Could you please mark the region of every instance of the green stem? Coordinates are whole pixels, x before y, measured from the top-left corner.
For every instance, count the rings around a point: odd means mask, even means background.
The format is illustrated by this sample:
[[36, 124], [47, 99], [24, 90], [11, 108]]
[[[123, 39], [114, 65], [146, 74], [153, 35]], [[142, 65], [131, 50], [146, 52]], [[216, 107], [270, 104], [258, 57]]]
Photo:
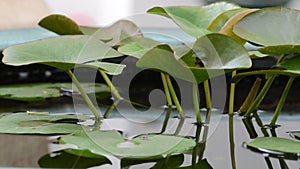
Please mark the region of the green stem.
[[266, 94], [269, 90], [275, 78], [275, 75], [273, 75], [269, 77], [262, 89], [258, 96], [256, 98], [247, 111], [244, 116], [250, 116], [250, 115], [260, 104], [264, 98]]
[[169, 90], [174, 102], [177, 109], [181, 118], [184, 119], [185, 117], [185, 115], [180, 104], [175, 91], [171, 81], [170, 76], [166, 74], [167, 75], [165, 75]]
[[122, 98], [119, 93], [118, 91], [111, 81], [107, 75], [104, 71], [99, 69], [99, 71], [104, 80], [108, 86], [111, 90], [112, 94], [116, 97], [117, 100], [122, 99]]
[[162, 128], [161, 133], [165, 132], [165, 131], [167, 127], [168, 122], [172, 111], [172, 109], [173, 108], [169, 107], [168, 106], [165, 118], [163, 124]]
[[251, 104], [252, 104], [256, 97], [260, 87], [261, 83], [262, 80], [259, 78], [257, 78], [252, 87], [247, 97], [242, 105], [239, 110], [239, 114], [242, 115], [246, 114], [245, 113], [249, 108]]
[[161, 72], [161, 77], [163, 85], [164, 91], [165, 93], [168, 106], [169, 107], [173, 106], [172, 105], [172, 101], [170, 93], [168, 86], [167, 79], [166, 78], [166, 74], [162, 73]]
[[199, 84], [195, 83], [193, 85], [193, 100], [195, 112], [196, 113], [197, 123], [200, 124], [202, 123], [202, 117], [201, 119], [200, 109], [198, 97], [198, 91], [199, 93], [198, 89], [198, 85]]
[[263, 122], [262, 121], [258, 115], [257, 112], [253, 112], [253, 117], [255, 118], [256, 122], [261, 129], [262, 133], [263, 133], [264, 137], [269, 137], [269, 134], [264, 126]]
[[[230, 89], [229, 102], [229, 106], [228, 113], [229, 115], [233, 115], [234, 111], [234, 104], [235, 88], [235, 83], [231, 83], [230, 85]], [[235, 69], [232, 73], [232, 78], [236, 75], [236, 71]]]
[[291, 76], [288, 81], [283, 92], [278, 104], [274, 113], [274, 115], [272, 119], [270, 124], [271, 126], [275, 126], [276, 124], [276, 122], [283, 107], [286, 99], [291, 87], [293, 82], [295, 78], [295, 76]]
[[66, 72], [72, 80], [83, 97], [87, 104], [90, 109], [94, 115], [95, 117], [95, 124], [102, 118], [100, 114], [97, 110], [96, 108], [90, 99], [85, 91], [82, 87], [80, 83], [72, 72], [71, 70], [67, 70]]
[[229, 133], [230, 149], [231, 159], [232, 169], [236, 169], [235, 156], [235, 150], [234, 135], [234, 131], [233, 118], [233, 114], [229, 114]]
[[104, 114], [104, 118], [108, 118], [110, 114], [117, 105], [119, 104], [120, 100], [121, 99], [118, 99], [112, 103], [108, 108]]
[[194, 148], [192, 156], [192, 165], [195, 165], [197, 161], [197, 157], [199, 152], [201, 143], [199, 143], [201, 131], [202, 129], [202, 124], [198, 124], [197, 126], [195, 138], [196, 146]]
[[209, 82], [210, 81], [206, 80], [203, 82], [205, 95], [206, 103], [206, 107], [209, 111], [212, 107], [211, 98], [210, 89]]

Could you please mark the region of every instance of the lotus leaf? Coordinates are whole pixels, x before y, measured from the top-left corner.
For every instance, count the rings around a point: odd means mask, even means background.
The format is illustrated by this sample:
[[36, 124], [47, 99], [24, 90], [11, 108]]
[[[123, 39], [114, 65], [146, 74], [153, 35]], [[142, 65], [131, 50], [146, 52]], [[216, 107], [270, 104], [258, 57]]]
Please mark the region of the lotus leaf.
[[300, 144], [299, 142], [284, 138], [272, 137], [260, 137], [262, 138], [257, 138], [255, 139], [250, 142], [246, 143], [247, 146], [255, 149], [263, 151], [265, 150], [269, 151], [286, 153], [293, 154], [297, 154], [299, 157], [300, 153]]
[[74, 35], [72, 36], [62, 36], [51, 38], [44, 39], [26, 43], [12, 46], [6, 48], [3, 53], [4, 55], [2, 62], [6, 64], [16, 66], [26, 65], [35, 63], [39, 63], [48, 65], [64, 70], [69, 70], [74, 68], [77, 66], [81, 66], [98, 68], [106, 70], [110, 74], [116, 74], [120, 72], [124, 67], [124, 65], [115, 64], [111, 63], [100, 62], [92, 63], [98, 59], [102, 59], [116, 57], [121, 55], [104, 43], [98, 40], [86, 35]]
[[[4, 85], [0, 86], [0, 98], [11, 99], [15, 100], [28, 101], [42, 101], [46, 99], [47, 98], [54, 98], [59, 97], [63, 95], [63, 91], [71, 91], [78, 92], [75, 86], [73, 88], [72, 83], [34, 83], [30, 84], [22, 84]], [[110, 93], [110, 89], [105, 85], [101, 84], [97, 84], [83, 83], [82, 85], [84, 89], [86, 89], [87, 94], [88, 93], [95, 93], [102, 94], [106, 95]]]
[[191, 149], [196, 145], [193, 140], [180, 137], [163, 135], [158, 135], [152, 134], [139, 136], [131, 140], [125, 140], [119, 132], [114, 130], [104, 131], [92, 131], [78, 132], [71, 135], [61, 137], [60, 143], [67, 143], [76, 145], [80, 149], [85, 149], [89, 150], [94, 153], [102, 155], [112, 154], [118, 157], [125, 157], [138, 158], [153, 157], [170, 154], [176, 153], [180, 153], [185, 152]]
[[[69, 114], [65, 115], [59, 114], [50, 114], [35, 112], [30, 112], [26, 113], [14, 113], [5, 115], [0, 118], [0, 133], [19, 134], [67, 134], [80, 131], [87, 127], [76, 124], [76, 121], [83, 121], [89, 119], [89, 116], [80, 115], [72, 114], [74, 115]], [[71, 121], [73, 123], [67, 123]]]
[[203, 7], [189, 6], [181, 6], [159, 7], [154, 7], [147, 11], [149, 13], [161, 15], [167, 17], [171, 19], [177, 24], [186, 32], [192, 36], [199, 38], [200, 37], [211, 32], [206, 29], [209, 25], [217, 16], [225, 11], [237, 8], [241, 8], [239, 6], [231, 3], [223, 2], [216, 2], [218, 3], [213, 3]]

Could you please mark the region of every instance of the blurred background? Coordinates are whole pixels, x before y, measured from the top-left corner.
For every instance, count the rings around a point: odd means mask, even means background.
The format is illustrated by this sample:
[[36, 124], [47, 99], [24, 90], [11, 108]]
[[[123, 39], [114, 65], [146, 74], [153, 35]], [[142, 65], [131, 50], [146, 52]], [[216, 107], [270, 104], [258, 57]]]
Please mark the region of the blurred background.
[[[30, 0], [0, 0], [0, 17], [1, 21], [0, 25], [0, 29], [5, 29], [29, 27], [34, 27], [41, 18], [52, 13], [58, 13], [66, 15], [82, 25], [93, 26], [105, 26], [111, 24], [117, 20], [127, 18], [135, 18], [132, 20], [138, 20], [138, 25], [144, 27], [171, 27], [175, 25], [163, 24], [153, 16], [146, 20], [146, 10], [154, 6], [184, 5], [194, 5], [201, 6], [215, 0], [148, 0], [144, 1], [138, 0], [90, 0], [86, 1], [80, 0], [46, 0], [42, 1]], [[300, 9], [300, 0], [231, 0], [245, 6], [257, 7], [278, 5], [282, 5], [293, 8]]]

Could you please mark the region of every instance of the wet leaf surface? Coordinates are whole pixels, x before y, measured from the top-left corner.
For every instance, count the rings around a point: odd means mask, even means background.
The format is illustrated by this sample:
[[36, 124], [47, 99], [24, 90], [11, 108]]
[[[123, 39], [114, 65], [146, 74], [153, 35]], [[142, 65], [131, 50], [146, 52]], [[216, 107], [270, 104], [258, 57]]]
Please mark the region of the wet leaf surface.
[[82, 121], [89, 119], [89, 116], [79, 115], [74, 114], [72, 115], [50, 114], [35, 112], [29, 113], [15, 113], [7, 114], [1, 117], [0, 118], [0, 133], [17, 134], [67, 134], [75, 132], [81, 131], [85, 128], [89, 128], [77, 124], [69, 123], [55, 122], [66, 119], [70, 119]]
[[119, 132], [114, 130], [107, 131], [100, 131], [82, 132], [76, 133], [72, 135], [66, 136], [61, 137], [60, 143], [67, 143], [76, 145], [80, 149], [86, 149], [91, 151], [94, 153], [102, 155], [111, 154], [120, 157], [142, 158], [149, 157], [159, 157], [162, 155], [185, 152], [191, 149], [195, 146], [195, 142], [192, 140], [180, 137], [173, 136], [159, 135], [149, 134], [151, 135], [142, 135], [131, 140], [125, 140]]
[[[16, 100], [25, 101], [43, 101], [48, 98], [53, 98], [60, 97], [64, 95], [71, 95], [74, 93], [78, 93], [77, 88], [70, 83], [34, 83], [30, 84], [21, 84], [5, 85], [1, 85], [0, 88], [0, 98]], [[106, 85], [97, 83], [96, 84], [88, 83], [83, 83], [82, 85], [84, 89], [85, 89], [87, 93], [95, 93], [99, 95], [108, 95], [110, 92], [110, 90]]]
[[257, 138], [247, 143], [246, 142], [247, 147], [253, 148], [266, 153], [270, 152], [270, 153], [274, 152], [280, 153], [294, 154], [299, 157], [300, 157], [300, 142], [295, 141], [290, 139], [274, 137], [260, 137], [262, 138]]

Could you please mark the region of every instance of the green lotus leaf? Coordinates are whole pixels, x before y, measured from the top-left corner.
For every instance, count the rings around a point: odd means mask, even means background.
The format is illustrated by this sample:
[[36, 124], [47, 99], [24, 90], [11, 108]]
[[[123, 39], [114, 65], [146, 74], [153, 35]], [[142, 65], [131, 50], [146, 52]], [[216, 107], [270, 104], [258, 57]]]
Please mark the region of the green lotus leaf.
[[275, 46], [268, 46], [258, 49], [261, 53], [272, 55], [285, 54], [300, 53], [300, 45], [279, 45]]
[[47, 29], [60, 35], [78, 35], [83, 34], [83, 33], [77, 23], [75, 22], [71, 19], [63, 15], [57, 14], [52, 14], [42, 19], [38, 24], [42, 27]]
[[300, 35], [299, 31], [300, 27], [300, 12], [297, 10], [288, 8], [280, 7], [270, 7], [272, 8], [267, 8], [259, 10], [248, 15], [241, 20], [235, 25], [234, 29], [234, 33], [242, 38], [252, 42], [258, 44], [265, 46], [293, 45], [300, 45]]
[[[61, 97], [62, 95], [62, 91], [71, 91], [78, 92], [76, 87], [71, 84], [73, 83], [32, 83], [28, 84], [23, 84], [1, 85], [0, 88], [0, 98], [16, 100], [25, 101], [42, 101], [48, 98], [52, 98]], [[106, 85], [97, 83], [82, 83], [82, 87], [84, 88], [87, 93], [96, 93], [99, 95], [108, 95], [110, 92], [110, 90]]]
[[[64, 70], [68, 70], [72, 69], [77, 66], [95, 66], [95, 65], [87, 62], [92, 62], [98, 59], [102, 59], [116, 57], [121, 55], [106, 44], [98, 40], [86, 35], [74, 35], [72, 36], [62, 36], [51, 38], [44, 39], [17, 45], [11, 46], [7, 48], [2, 52], [4, 56], [2, 60], [5, 64], [16, 66], [26, 65], [35, 63], [39, 63], [48, 65]], [[121, 66], [117, 64], [106, 63], [104, 68], [101, 64], [97, 64], [98, 68], [106, 70], [109, 67], [117, 67], [118, 70]], [[108, 73], [114, 74], [117, 72], [109, 72]]]
[[220, 14], [213, 20], [212, 21], [208, 26], [207, 29], [213, 32], [217, 32], [221, 31], [221, 30], [228, 20], [235, 15], [243, 11], [247, 10], [247, 8], [237, 8], [229, 10], [228, 10]]
[[250, 142], [246, 143], [247, 147], [248, 147], [260, 150], [267, 150], [277, 152], [293, 154], [297, 154], [299, 157], [300, 153], [300, 142], [284, 138], [272, 137], [260, 137], [262, 138], [257, 138], [253, 140]]
[[131, 40], [126, 43], [125, 43], [118, 48], [118, 51], [123, 54], [126, 55], [128, 55], [134, 57], [138, 59], [142, 57], [145, 53], [154, 47], [160, 44], [160, 43], [154, 40], [147, 38], [132, 38]]
[[248, 52], [250, 56], [250, 58], [255, 59], [266, 57], [270, 56], [265, 54], [264, 54], [256, 50], [254, 51], [250, 51]]
[[141, 36], [141, 33], [138, 27], [132, 22], [128, 20], [120, 20], [111, 25], [107, 27], [95, 27], [79, 26], [76, 22], [69, 18], [63, 15], [57, 14], [52, 14], [42, 19], [39, 23], [39, 25], [46, 29], [47, 29], [60, 35], [80, 35], [82, 34], [87, 35], [91, 35], [98, 39], [108, 43], [110, 45], [114, 45], [123, 40], [129, 37], [136, 36]]
[[199, 168], [204, 169], [213, 169], [213, 168], [209, 163], [207, 160], [208, 159], [203, 159], [201, 160], [194, 165], [190, 166], [182, 167], [177, 168], [180, 169], [193, 169], [197, 168], [201, 169]]
[[237, 8], [240, 8], [240, 6], [231, 3], [223, 2], [216, 2], [218, 3], [213, 3], [206, 6], [201, 7], [191, 6], [180, 6], [158, 7], [154, 7], [147, 11], [148, 13], [161, 15], [170, 18], [186, 32], [192, 36], [197, 37], [197, 38], [202, 36], [211, 32], [207, 30], [207, 28], [212, 20], [214, 20], [217, 16], [225, 11]]
[[114, 130], [106, 131], [101, 131], [88, 131], [75, 133], [72, 135], [62, 136], [60, 140], [61, 143], [67, 143], [76, 145], [80, 149], [85, 149], [97, 154], [104, 155], [111, 154], [118, 157], [124, 157], [139, 158], [152, 157], [170, 154], [178, 153], [182, 153], [187, 151], [191, 149], [196, 145], [193, 140], [180, 137], [173, 136], [159, 135], [152, 134], [146, 135], [142, 135], [131, 140], [125, 140], [119, 132]]
[[[150, 50], [137, 62], [137, 66], [143, 68], [154, 69], [160, 71], [165, 72], [175, 77], [194, 83], [200, 83], [212, 77], [224, 74], [225, 72], [237, 69], [247, 68], [251, 67], [251, 60], [247, 52], [244, 47], [230, 37], [220, 34], [209, 34], [198, 39], [192, 48], [192, 52], [188, 52], [179, 58], [174, 54], [174, 50], [167, 45], [160, 45], [155, 47]], [[197, 58], [200, 59], [204, 66], [205, 67], [201, 67], [197, 63]]]
[[92, 153], [87, 150], [86, 150], [65, 149], [60, 151], [54, 152], [53, 153], [42, 156], [38, 161], [39, 166], [43, 168], [88, 168], [96, 166], [98, 166], [106, 164], [112, 164], [110, 160], [104, 156], [97, 155]]
[[107, 27], [87, 27], [81, 26], [80, 28], [83, 32], [84, 34], [93, 36], [94, 37], [101, 40], [111, 46], [117, 45], [125, 41], [129, 38], [136, 37], [142, 37], [142, 34], [138, 26], [131, 21], [127, 20], [120, 20]]
[[[83, 121], [89, 119], [89, 116], [79, 115], [75, 115], [48, 114], [44, 112], [29, 112], [25, 113], [14, 113], [5, 115], [0, 118], [0, 133], [19, 134], [67, 134], [80, 131], [87, 127], [76, 124], [76, 121]], [[72, 121], [72, 123], [68, 122]]]

